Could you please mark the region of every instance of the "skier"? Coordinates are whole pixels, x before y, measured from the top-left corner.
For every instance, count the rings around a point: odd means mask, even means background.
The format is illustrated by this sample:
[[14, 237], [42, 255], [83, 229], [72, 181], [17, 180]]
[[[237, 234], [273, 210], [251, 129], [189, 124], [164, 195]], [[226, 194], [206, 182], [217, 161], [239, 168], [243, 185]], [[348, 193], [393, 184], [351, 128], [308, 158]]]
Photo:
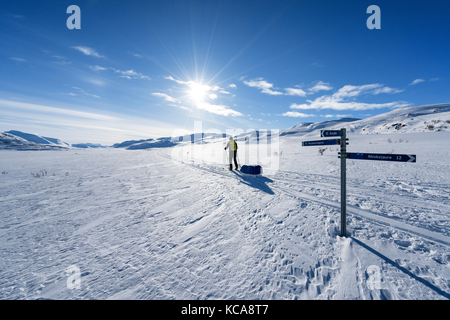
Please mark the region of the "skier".
[[237, 155], [237, 151], [238, 147], [236, 141], [230, 135], [229, 141], [226, 146], [224, 150], [230, 149], [229, 150], [229, 166], [230, 164], [229, 170], [233, 170], [232, 167], [232, 161], [234, 157], [235, 168], [236, 166], [235, 170], [238, 170], [238, 165], [236, 157]]

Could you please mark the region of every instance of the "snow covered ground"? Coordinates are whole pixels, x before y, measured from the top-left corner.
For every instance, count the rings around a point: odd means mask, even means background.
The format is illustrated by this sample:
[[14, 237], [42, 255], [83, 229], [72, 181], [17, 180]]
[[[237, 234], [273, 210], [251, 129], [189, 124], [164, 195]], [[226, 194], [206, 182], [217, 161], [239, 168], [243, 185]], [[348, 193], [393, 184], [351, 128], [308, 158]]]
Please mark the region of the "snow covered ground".
[[[450, 132], [413, 132], [378, 134], [360, 134], [362, 129], [349, 133], [349, 152], [417, 154], [417, 164], [359, 160], [347, 160], [348, 238], [340, 237], [340, 170], [337, 146], [328, 146], [321, 156], [318, 147], [301, 147], [301, 141], [321, 138], [312, 130], [306, 139], [303, 134], [290, 134], [280, 137], [278, 157], [279, 170], [267, 171], [263, 177], [250, 177], [226, 169], [224, 164], [215, 160], [224, 157], [223, 140], [210, 141], [202, 146], [203, 162], [194, 156], [199, 153], [182, 153], [174, 160], [173, 148], [144, 150], [98, 149], [36, 152], [3, 150], [0, 155], [0, 299], [360, 299], [450, 299]], [[79, 289], [74, 286], [72, 270], [79, 270]], [[221, 156], [213, 155], [210, 150], [220, 150]], [[244, 144], [240, 144], [240, 152], [245, 153]]]

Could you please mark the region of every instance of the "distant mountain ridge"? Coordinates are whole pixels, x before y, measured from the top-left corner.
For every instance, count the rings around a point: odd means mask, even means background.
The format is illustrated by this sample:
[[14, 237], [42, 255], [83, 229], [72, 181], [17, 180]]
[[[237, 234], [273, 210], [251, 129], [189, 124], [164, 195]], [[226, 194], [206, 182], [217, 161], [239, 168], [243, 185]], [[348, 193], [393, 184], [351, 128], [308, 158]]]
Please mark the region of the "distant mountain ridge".
[[71, 145], [58, 139], [54, 138], [40, 136], [35, 134], [27, 133], [15, 130], [11, 130], [6, 132], [0, 133], [0, 149], [23, 150], [67, 150], [71, 148], [82, 148], [86, 149], [97, 148], [107, 148], [99, 144], [86, 143], [76, 144]]
[[[326, 129], [331, 130], [346, 128], [348, 133], [361, 134], [384, 134], [414, 132], [429, 132], [450, 131], [450, 103], [444, 104], [416, 106], [398, 108], [386, 113], [364, 119], [348, 118], [312, 123], [303, 123], [287, 129], [280, 131], [280, 137], [299, 136], [318, 136], [320, 130]], [[52, 138], [12, 130], [0, 134], [0, 149], [27, 150], [66, 150], [72, 148], [81, 148], [85, 149], [98, 148], [106, 148], [100, 144], [84, 143], [70, 145], [56, 138]], [[167, 137], [152, 139], [130, 140], [114, 144], [112, 148], [125, 148], [129, 150], [138, 150], [156, 148], [169, 148], [181, 143], [209, 143], [221, 139], [227, 139], [227, 134], [212, 134], [198, 133], [177, 137]], [[270, 138], [272, 131], [257, 130], [253, 132], [246, 132], [236, 135], [238, 140], [247, 140], [257, 141], [263, 138]]]
[[12, 130], [4, 133], [0, 133], [0, 149], [21, 150], [66, 150], [70, 148], [70, 146], [58, 139], [43, 137], [32, 134]]
[[326, 129], [331, 130], [346, 128], [348, 133], [367, 134], [384, 134], [414, 132], [429, 132], [450, 131], [450, 103], [445, 104], [416, 106], [398, 108], [386, 113], [364, 119], [345, 118], [341, 119], [314, 123], [303, 123], [280, 132], [280, 136], [292, 135], [305, 136], [317, 136], [320, 130]]
[[12, 130], [10, 131], [4, 132], [18, 137], [19, 137], [29, 142], [40, 144], [54, 146], [67, 147], [71, 146], [69, 144], [55, 138], [44, 137], [33, 134], [21, 132], [21, 131]]
[[89, 149], [107, 148], [109, 147], [105, 146], [104, 146], [100, 144], [86, 143], [80, 143], [78, 144], [74, 144], [70, 145], [74, 148]]

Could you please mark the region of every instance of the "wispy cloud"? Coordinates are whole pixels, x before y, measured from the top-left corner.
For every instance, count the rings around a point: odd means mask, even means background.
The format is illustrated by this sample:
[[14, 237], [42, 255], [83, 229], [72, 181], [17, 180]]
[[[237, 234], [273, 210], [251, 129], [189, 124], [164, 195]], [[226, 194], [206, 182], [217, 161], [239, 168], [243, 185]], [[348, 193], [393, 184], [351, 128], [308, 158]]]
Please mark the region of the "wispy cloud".
[[310, 65], [317, 67], [321, 67], [320, 68], [325, 66], [321, 64], [317, 63], [319, 62], [314, 62]]
[[97, 120], [108, 121], [119, 121], [121, 119], [109, 116], [93, 113], [67, 109], [52, 107], [36, 104], [15, 101], [5, 100], [0, 100], [0, 106], [18, 109], [33, 111], [42, 112], [40, 113], [56, 114], [74, 117], [81, 118]]
[[50, 63], [60, 65], [69, 65], [73, 63], [70, 61], [53, 61]]
[[258, 78], [253, 80], [247, 81], [243, 81], [243, 83], [250, 87], [254, 87], [260, 89], [262, 93], [268, 94], [271, 95], [283, 95], [283, 93], [278, 91], [273, 90], [271, 89], [275, 87], [270, 83], [266, 81], [261, 78]]
[[410, 85], [415, 85], [419, 83], [426, 81], [422, 79], [417, 79], [415, 80], [411, 83], [408, 85], [412, 86]]
[[91, 56], [93, 56], [99, 58], [104, 58], [104, 56], [99, 54], [97, 51], [89, 47], [83, 46], [75, 46], [71, 48], [78, 50], [81, 52], [86, 55]]
[[97, 66], [90, 66], [88, 67], [95, 71], [103, 71], [107, 70], [107, 68], [96, 65]]
[[[389, 88], [385, 90], [382, 84], [369, 84], [360, 86], [347, 85], [341, 88], [332, 95], [327, 95], [316, 98], [315, 101], [307, 100], [308, 104], [292, 104], [289, 108], [294, 109], [310, 110], [313, 109], [319, 110], [320, 109], [347, 110], [367, 110], [385, 108], [394, 108], [408, 106], [409, 104], [401, 101], [377, 104], [378, 103], [366, 103], [354, 101], [354, 98], [360, 95], [365, 94], [393, 93], [393, 89]], [[352, 97], [352, 101], [348, 100]]]
[[97, 98], [101, 98], [100, 96], [93, 94], [89, 93], [78, 87], [71, 87], [74, 89], [78, 91], [78, 93], [70, 93], [67, 95], [74, 96], [85, 96]]
[[98, 65], [94, 65], [96, 66], [87, 66], [91, 69], [95, 71], [102, 71], [111, 70], [115, 72], [113, 73], [119, 74], [119, 77], [129, 79], [129, 80], [134, 79], [151, 80], [151, 78], [141, 73], [137, 72], [134, 70], [129, 70], [123, 71], [112, 67], [106, 68], [108, 67], [102, 67]]
[[229, 84], [229, 87], [234, 88], [238, 87], [234, 84]]
[[207, 111], [211, 113], [220, 115], [225, 116], [244, 116], [240, 112], [233, 110], [228, 107], [224, 105], [216, 105], [205, 102], [197, 102], [196, 107], [199, 109]]
[[387, 87], [381, 87], [383, 88], [379, 88], [374, 91], [373, 94], [377, 95], [381, 93], [385, 93], [392, 94], [403, 92], [403, 90]]
[[295, 96], [293, 95], [297, 96], [306, 97], [308, 93], [301, 89], [297, 88], [286, 88], [286, 95]]
[[80, 105], [67, 105], [66, 103], [64, 108], [58, 107], [54, 107], [53, 104], [60, 105], [60, 102], [47, 101], [40, 103], [30, 103], [7, 100], [0, 99], [0, 113], [5, 116], [0, 122], [0, 126], [5, 127], [10, 127], [27, 132], [33, 128], [34, 131], [39, 130], [49, 136], [54, 136], [62, 139], [67, 142], [73, 143], [101, 141], [106, 144], [111, 144], [127, 140], [145, 137], [151, 137], [170, 136], [178, 126], [172, 124], [150, 119], [135, 117], [123, 114], [101, 114], [106, 111], [94, 110], [90, 112], [81, 111], [84, 107]]
[[163, 77], [167, 80], [169, 80], [174, 81], [180, 84], [182, 84], [189, 85], [189, 84], [194, 82], [190, 81], [184, 81], [176, 79], [175, 79], [171, 76], [167, 76]]
[[324, 83], [326, 82], [319, 81], [312, 87], [308, 89], [311, 92], [315, 93], [321, 91], [328, 91], [333, 89], [334, 88], [330, 86], [329, 83]]
[[170, 102], [178, 103], [179, 101], [175, 98], [172, 97], [168, 95], [163, 93], [155, 92], [156, 93], [152, 93], [152, 95], [158, 97], [162, 98], [167, 101]]
[[281, 115], [284, 116], [290, 117], [301, 118], [313, 117], [316, 115], [310, 114], [308, 114], [297, 112], [290, 111], [283, 114]]
[[151, 78], [135, 71], [134, 70], [130, 70], [124, 71], [111, 68], [112, 69], [113, 69], [115, 73], [117, 73], [121, 74], [120, 78], [121, 77], [128, 79], [136, 79], [151, 80]]
[[143, 56], [139, 54], [131, 52], [128, 52], [129, 54], [135, 57], [139, 58], [143, 58]]
[[24, 58], [10, 57], [11, 60], [18, 62], [27, 62], [27, 60], [23, 59]]

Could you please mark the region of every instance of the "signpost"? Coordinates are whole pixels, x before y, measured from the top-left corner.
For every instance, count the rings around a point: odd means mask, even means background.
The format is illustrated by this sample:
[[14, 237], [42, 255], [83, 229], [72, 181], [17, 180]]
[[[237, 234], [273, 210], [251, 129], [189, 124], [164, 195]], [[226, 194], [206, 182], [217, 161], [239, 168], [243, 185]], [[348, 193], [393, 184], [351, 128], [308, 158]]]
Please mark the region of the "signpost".
[[[341, 158], [341, 236], [344, 237], [346, 236], [346, 160], [345, 156]], [[346, 147], [347, 143], [346, 134], [346, 129], [342, 127], [341, 132], [341, 146], [340, 151], [341, 155], [346, 155]]]
[[330, 137], [341, 136], [341, 130], [321, 130], [321, 137]]
[[368, 160], [390, 161], [405, 162], [416, 162], [416, 155], [393, 154], [388, 154], [356, 153], [347, 153], [347, 159]]
[[319, 140], [313, 141], [303, 141], [301, 146], [311, 146], [334, 145], [340, 144], [339, 158], [341, 159], [341, 236], [346, 237], [346, 159], [361, 160], [368, 160], [387, 161], [416, 163], [416, 155], [400, 154], [388, 154], [366, 153], [347, 153], [346, 147], [348, 143], [348, 139], [346, 137], [346, 129], [342, 128], [341, 130], [321, 130], [321, 137], [340, 137], [340, 139]]
[[324, 140], [308, 141], [304, 141], [302, 142], [302, 146], [314, 146], [331, 145], [336, 145], [340, 144], [340, 139], [331, 139], [329, 140]]

